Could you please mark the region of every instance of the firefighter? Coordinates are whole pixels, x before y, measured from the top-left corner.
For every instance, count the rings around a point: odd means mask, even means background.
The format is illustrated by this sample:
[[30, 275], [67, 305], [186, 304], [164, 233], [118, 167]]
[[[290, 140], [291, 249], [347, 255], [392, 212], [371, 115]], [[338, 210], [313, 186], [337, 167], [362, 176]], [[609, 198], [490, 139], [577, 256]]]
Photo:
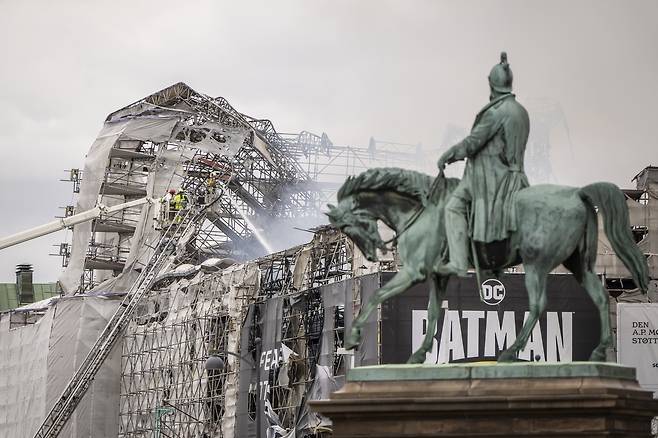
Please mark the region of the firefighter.
[[173, 205], [175, 210], [179, 211], [185, 209], [187, 206], [188, 199], [187, 195], [184, 190], [181, 189], [176, 192], [173, 197], [172, 200]]
[[211, 172], [206, 181], [206, 196], [205, 203], [207, 204], [211, 202], [216, 190], [217, 180], [217, 175], [215, 172]]
[[181, 211], [187, 209], [188, 199], [187, 195], [184, 190], [181, 189], [176, 192], [171, 201], [170, 204], [172, 207], [174, 214], [174, 222], [179, 224], [182, 220], [182, 215]]
[[176, 212], [173, 200], [177, 192], [175, 188], [170, 188], [165, 196], [162, 201], [164, 205], [166, 212], [165, 216], [168, 220], [170, 222], [175, 218]]

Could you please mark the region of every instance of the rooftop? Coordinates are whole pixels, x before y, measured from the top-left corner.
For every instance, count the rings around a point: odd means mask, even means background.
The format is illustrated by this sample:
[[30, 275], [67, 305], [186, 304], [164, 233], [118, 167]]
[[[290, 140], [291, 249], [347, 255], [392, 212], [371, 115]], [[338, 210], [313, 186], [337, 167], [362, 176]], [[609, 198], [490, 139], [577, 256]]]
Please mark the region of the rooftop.
[[[14, 309], [23, 304], [29, 304], [27, 303], [18, 303], [17, 291], [16, 290], [16, 283], [0, 283], [0, 312]], [[57, 290], [56, 283], [33, 283], [34, 295], [34, 301], [36, 302], [59, 295]]]

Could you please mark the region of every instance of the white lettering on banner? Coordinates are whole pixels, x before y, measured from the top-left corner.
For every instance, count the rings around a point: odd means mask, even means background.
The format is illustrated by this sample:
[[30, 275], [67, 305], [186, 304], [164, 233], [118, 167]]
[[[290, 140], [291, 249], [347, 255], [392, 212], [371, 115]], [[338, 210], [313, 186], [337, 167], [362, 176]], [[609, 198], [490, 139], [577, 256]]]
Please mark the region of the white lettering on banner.
[[[260, 352], [259, 364], [261, 377], [261, 381], [259, 386], [260, 390], [260, 398], [264, 399], [269, 392], [269, 374], [270, 370], [276, 370], [283, 363], [284, 357], [281, 347]], [[250, 384], [250, 391], [253, 391], [253, 385]]]
[[279, 349], [272, 349], [270, 350], [262, 351], [260, 357], [260, 366], [262, 371], [269, 371], [270, 369], [274, 370], [278, 368], [282, 362], [283, 356], [283, 352]]
[[498, 312], [494, 311], [487, 311], [485, 339], [485, 351], [484, 355], [488, 357], [495, 357], [496, 349], [502, 350], [512, 345], [516, 338], [515, 316], [513, 311], [504, 311], [502, 324], [499, 323]]
[[[427, 332], [427, 325], [428, 314], [427, 310], [412, 310], [412, 340], [411, 344], [412, 348], [412, 352], [414, 352], [421, 347], [422, 343]], [[426, 363], [436, 363], [436, 360], [438, 352], [438, 346], [436, 338], [433, 338], [432, 343], [432, 347], [426, 356]]]
[[[261, 380], [259, 387], [260, 389], [260, 394], [259, 396], [261, 400], [264, 400], [269, 392], [269, 380]], [[248, 388], [250, 393], [252, 392], [256, 392], [255, 385], [256, 384], [250, 383]]]
[[[502, 322], [497, 311], [468, 310], [460, 311], [446, 309], [439, 340], [434, 337], [431, 351], [427, 355], [426, 363], [445, 363], [463, 359], [494, 358], [497, 352], [510, 347], [516, 339], [517, 334], [514, 311], [502, 311]], [[546, 348], [540, 324], [535, 325], [524, 350], [519, 354], [519, 358], [525, 360], [535, 360], [538, 355], [539, 360], [553, 362], [567, 362], [572, 360], [573, 350], [573, 312], [546, 312]], [[426, 310], [412, 310], [412, 352], [420, 348], [428, 329]], [[484, 354], [480, 354], [480, 333], [484, 328]], [[466, 320], [466, 331], [462, 332], [461, 319]], [[528, 312], [524, 312], [524, 323], [528, 317]], [[481, 318], [485, 320], [484, 324], [480, 323]]]
[[[545, 360], [544, 349], [540, 324], [536, 323], [529, 337], [525, 347], [522, 351], [519, 352], [519, 359], [527, 361], [541, 360]], [[525, 312], [523, 322], [525, 324], [529, 316], [529, 312]]]
[[264, 368], [266, 372], [270, 370], [270, 366], [271, 360], [270, 356], [272, 352], [272, 350], [269, 350], [265, 352]]
[[472, 311], [466, 310], [462, 312], [462, 317], [467, 320], [467, 358], [475, 358], [479, 356], [479, 320], [485, 317], [485, 311]]
[[447, 310], [445, 313], [441, 338], [439, 345], [438, 363], [446, 363], [451, 360], [460, 360], [465, 357], [464, 350], [459, 312], [455, 310]]
[[562, 332], [560, 332], [560, 325], [557, 312], [547, 312], [547, 341], [546, 360], [549, 362], [557, 362], [559, 357], [559, 361], [566, 362], [572, 361], [573, 316], [573, 312], [562, 312]]

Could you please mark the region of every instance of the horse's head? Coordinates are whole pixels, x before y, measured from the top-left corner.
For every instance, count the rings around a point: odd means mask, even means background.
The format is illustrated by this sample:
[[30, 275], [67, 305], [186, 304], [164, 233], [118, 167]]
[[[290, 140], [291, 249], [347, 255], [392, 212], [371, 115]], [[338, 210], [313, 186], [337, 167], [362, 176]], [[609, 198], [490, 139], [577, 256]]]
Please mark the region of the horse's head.
[[356, 202], [352, 197], [347, 197], [336, 206], [329, 204], [329, 211], [327, 215], [331, 223], [348, 236], [357, 246], [369, 261], [377, 261], [376, 249], [385, 249], [385, 244], [379, 234], [377, 223], [377, 219], [367, 210], [359, 207]]
[[385, 249], [385, 244], [378, 233], [377, 220], [380, 219], [396, 231], [405, 226], [410, 214], [414, 215], [418, 208], [437, 202], [437, 198], [443, 198], [450, 187], [456, 185], [441, 175], [436, 179], [436, 184], [432, 185], [433, 180], [430, 176], [414, 171], [396, 168], [371, 168], [356, 176], [349, 176], [337, 192], [338, 206], [329, 205], [328, 216], [332, 224], [348, 235], [369, 260], [377, 261], [376, 249]]

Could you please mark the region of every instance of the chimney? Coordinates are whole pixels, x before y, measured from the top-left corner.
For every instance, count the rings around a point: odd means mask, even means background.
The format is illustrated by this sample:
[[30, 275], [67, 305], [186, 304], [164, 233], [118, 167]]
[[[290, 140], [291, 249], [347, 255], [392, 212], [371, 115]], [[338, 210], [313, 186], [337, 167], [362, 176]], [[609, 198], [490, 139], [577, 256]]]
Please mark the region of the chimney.
[[27, 304], [34, 302], [33, 276], [33, 269], [31, 264], [20, 264], [16, 266], [16, 288], [19, 305]]

